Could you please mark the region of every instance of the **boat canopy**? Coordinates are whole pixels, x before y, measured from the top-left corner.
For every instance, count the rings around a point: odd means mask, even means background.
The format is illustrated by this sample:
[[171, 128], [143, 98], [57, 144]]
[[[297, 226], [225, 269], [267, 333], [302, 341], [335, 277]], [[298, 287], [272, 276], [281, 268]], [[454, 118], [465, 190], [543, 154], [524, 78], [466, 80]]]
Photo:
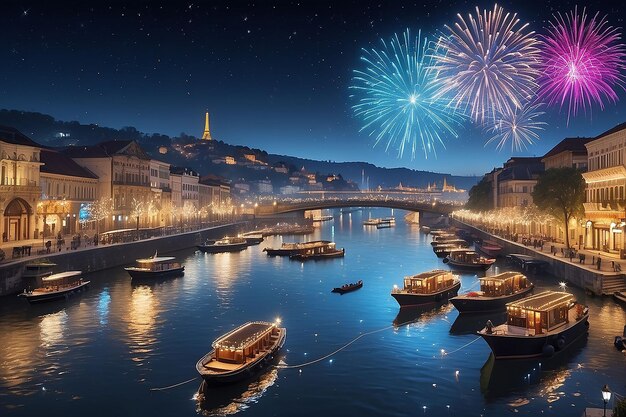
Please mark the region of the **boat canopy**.
[[44, 261], [40, 262], [35, 262], [24, 265], [26, 269], [48, 268], [56, 266], [57, 264], [51, 262]]
[[83, 271], [67, 271], [65, 272], [59, 273], [51, 275], [47, 277], [42, 277], [42, 282], [52, 282], [65, 279], [68, 278], [81, 275]]
[[212, 345], [214, 349], [227, 350], [241, 350], [255, 343], [260, 339], [268, 335], [276, 327], [276, 323], [262, 322], [247, 322], [217, 339]]
[[480, 282], [490, 281], [504, 283], [504, 282], [511, 281], [517, 278], [526, 280], [526, 278], [523, 274], [513, 271], [508, 271], [492, 276], [479, 278]]
[[557, 308], [566, 307], [572, 302], [575, 301], [574, 295], [569, 293], [563, 292], [548, 291], [515, 301], [507, 304], [507, 309], [517, 308], [537, 312], [546, 312]]
[[150, 257], [152, 258], [138, 259], [137, 258], [136, 262], [145, 264], [156, 263], [160, 263], [167, 262], [171, 261], [175, 259], [175, 257]]

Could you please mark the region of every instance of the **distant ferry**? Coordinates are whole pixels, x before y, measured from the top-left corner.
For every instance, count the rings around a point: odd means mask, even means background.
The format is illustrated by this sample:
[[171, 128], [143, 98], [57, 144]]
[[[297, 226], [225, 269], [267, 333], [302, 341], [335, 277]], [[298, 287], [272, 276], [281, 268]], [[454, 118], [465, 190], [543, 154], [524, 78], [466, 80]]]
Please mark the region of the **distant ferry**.
[[333, 219], [333, 216], [331, 215], [323, 215], [321, 216], [314, 216], [313, 218], [313, 222], [321, 222], [328, 221]]
[[564, 292], [547, 291], [516, 301], [507, 304], [507, 323], [495, 327], [488, 321], [486, 327], [477, 333], [489, 344], [495, 359], [531, 358], [544, 356], [548, 357], [564, 349], [588, 331], [588, 322], [589, 312], [587, 307], [577, 302], [573, 294]]
[[249, 377], [256, 371], [268, 365], [279, 350], [283, 347], [286, 337], [286, 328], [277, 326], [279, 322], [273, 323], [259, 321], [246, 323], [227, 333], [215, 340], [212, 345], [213, 350], [201, 358], [196, 365], [196, 369], [207, 384], [221, 384], [235, 382]]
[[133, 279], [152, 278], [157, 278], [171, 276], [182, 275], [184, 271], [184, 266], [173, 257], [159, 257], [156, 252], [151, 258], [137, 259], [137, 266], [124, 268]]
[[335, 242], [327, 242], [327, 243], [310, 247], [305, 248], [298, 251], [294, 254], [290, 255], [290, 259], [294, 259], [303, 261], [306, 260], [311, 260], [328, 259], [335, 258], [344, 257], [345, 253], [345, 248], [337, 249]]
[[395, 222], [395, 217], [387, 217], [385, 218], [371, 218], [364, 221], [363, 220], [363, 225], [370, 226], [377, 226], [378, 228], [382, 228], [391, 227], [391, 225], [395, 225], [396, 221]]
[[29, 303], [36, 303], [58, 299], [65, 298], [71, 294], [80, 291], [89, 285], [91, 281], [83, 281], [82, 276], [82, 271], [67, 271], [60, 273], [54, 274], [47, 276], [41, 278], [42, 282], [42, 286], [33, 290], [26, 290], [17, 296], [26, 298]]
[[450, 301], [460, 313], [483, 313], [495, 311], [505, 311], [507, 303], [520, 299], [532, 294], [534, 287], [522, 273], [508, 271], [494, 276], [479, 278], [480, 286], [480, 291], [472, 292], [451, 298]]
[[300, 242], [282, 243], [281, 248], [264, 248], [263, 251], [267, 253], [268, 256], [290, 256], [298, 254], [300, 251], [305, 250], [310, 248], [321, 247], [330, 243], [330, 241], [319, 240], [321, 241]]
[[210, 242], [206, 242], [203, 244], [196, 246], [200, 251], [210, 253], [233, 252], [240, 251], [247, 248], [249, 244], [245, 237], [226, 237], [216, 241]]
[[461, 285], [460, 278], [449, 271], [439, 270], [433, 270], [404, 278], [404, 286], [400, 290], [396, 285], [390, 294], [398, 303], [402, 307], [417, 306], [422, 304], [442, 302], [447, 300], [452, 297], [457, 295]]

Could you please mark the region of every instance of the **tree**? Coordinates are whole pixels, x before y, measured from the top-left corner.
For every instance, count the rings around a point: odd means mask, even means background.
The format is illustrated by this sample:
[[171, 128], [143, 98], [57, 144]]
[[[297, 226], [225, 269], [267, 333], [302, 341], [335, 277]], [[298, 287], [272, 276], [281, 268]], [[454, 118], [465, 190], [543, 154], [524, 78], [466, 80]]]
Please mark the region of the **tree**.
[[472, 187], [469, 191], [469, 197], [468, 201], [465, 206], [468, 210], [481, 211], [487, 211], [493, 209], [492, 202], [492, 186], [490, 182], [484, 177], [480, 182]]
[[566, 247], [570, 249], [569, 238], [569, 223], [571, 218], [575, 218], [581, 216], [584, 212], [583, 204], [585, 200], [585, 182], [579, 170], [569, 167], [548, 169], [540, 175], [532, 195], [535, 204], [539, 209], [564, 222], [565, 238]]
[[108, 217], [112, 213], [113, 209], [113, 200], [110, 198], [101, 197], [101, 198], [88, 205], [87, 209], [88, 213], [88, 217], [96, 222], [96, 233], [99, 233], [99, 225], [100, 221]]

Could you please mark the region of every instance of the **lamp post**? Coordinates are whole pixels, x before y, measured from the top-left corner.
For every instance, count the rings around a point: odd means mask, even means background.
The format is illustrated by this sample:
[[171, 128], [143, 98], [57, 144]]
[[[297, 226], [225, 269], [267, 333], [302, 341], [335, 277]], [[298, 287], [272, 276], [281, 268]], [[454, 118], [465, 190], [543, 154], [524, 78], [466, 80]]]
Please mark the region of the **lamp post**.
[[611, 396], [611, 392], [607, 384], [605, 384], [602, 389], [602, 395], [603, 399], [604, 407], [603, 417], [606, 417], [606, 408], [607, 404], [610, 400]]

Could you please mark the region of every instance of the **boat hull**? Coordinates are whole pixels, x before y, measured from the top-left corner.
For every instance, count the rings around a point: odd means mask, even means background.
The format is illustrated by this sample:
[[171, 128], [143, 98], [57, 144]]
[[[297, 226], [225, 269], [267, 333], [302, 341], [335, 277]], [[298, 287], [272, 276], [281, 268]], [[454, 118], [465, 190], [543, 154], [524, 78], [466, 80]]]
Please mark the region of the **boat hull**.
[[196, 247], [201, 251], [207, 253], [216, 253], [233, 252], [240, 251], [245, 249], [250, 245], [246, 242], [242, 243], [227, 245], [197, 245]]
[[401, 308], [415, 306], [432, 303], [444, 302], [457, 295], [461, 285], [458, 281], [456, 284], [436, 293], [428, 294], [416, 294], [401, 292], [392, 292], [391, 295], [397, 301]]
[[264, 250], [267, 254], [269, 256], [291, 256], [296, 254], [300, 250], [296, 249], [277, 249], [265, 248]]
[[206, 355], [197, 363], [196, 368], [205, 382], [206, 384], [214, 386], [234, 383], [251, 377], [269, 365], [273, 360], [282, 348], [286, 339], [286, 330], [283, 327], [280, 338], [276, 343], [271, 350], [267, 351], [267, 353], [258, 358], [247, 366], [232, 372], [226, 372], [218, 374], [214, 373], [210, 373], [210, 374], [202, 372], [202, 363], [213, 355], [215, 351], [212, 351]]
[[482, 296], [472, 297], [462, 296], [451, 298], [450, 301], [461, 314], [476, 313], [482, 313], [506, 310], [506, 303], [518, 300], [532, 294], [534, 288], [533, 284], [527, 288], [511, 295], [498, 297], [486, 297]]
[[[516, 359], [551, 356], [553, 354], [564, 350], [582, 336], [588, 332], [588, 312], [582, 318], [575, 323], [559, 332], [550, 332], [549, 334], [532, 336], [516, 335], [488, 334], [483, 331], [478, 333], [487, 343], [490, 347], [496, 359]], [[546, 345], [551, 347], [546, 349]]]
[[46, 293], [42, 294], [38, 294], [26, 293], [19, 294], [19, 296], [26, 298], [29, 303], [32, 304], [41, 303], [60, 299], [64, 299], [68, 297], [74, 293], [79, 292], [86, 289], [90, 283], [90, 281], [84, 281], [78, 285], [67, 289]]
[[344, 257], [345, 253], [345, 250], [341, 250], [339, 251], [316, 254], [306, 255], [308, 254], [299, 254], [291, 255], [290, 258], [291, 259], [303, 261], [308, 260], [312, 260], [331, 259]]
[[338, 287], [334, 288], [331, 292], [336, 293], [338, 293], [342, 295], [346, 293], [354, 291], [359, 289], [362, 288], [363, 284], [361, 283], [356, 285], [348, 287]]
[[493, 262], [487, 263], [466, 263], [455, 261], [447, 257], [444, 263], [455, 269], [470, 270], [480, 270], [485, 271], [489, 269], [493, 264]]
[[145, 271], [129, 268], [124, 268], [129, 275], [130, 275], [132, 279], [154, 279], [158, 278], [178, 276], [184, 274], [184, 266], [179, 267], [171, 269], [166, 271]]
[[502, 247], [493, 245], [486, 245], [476, 244], [477, 249], [489, 256], [494, 258], [500, 256], [502, 249]]

